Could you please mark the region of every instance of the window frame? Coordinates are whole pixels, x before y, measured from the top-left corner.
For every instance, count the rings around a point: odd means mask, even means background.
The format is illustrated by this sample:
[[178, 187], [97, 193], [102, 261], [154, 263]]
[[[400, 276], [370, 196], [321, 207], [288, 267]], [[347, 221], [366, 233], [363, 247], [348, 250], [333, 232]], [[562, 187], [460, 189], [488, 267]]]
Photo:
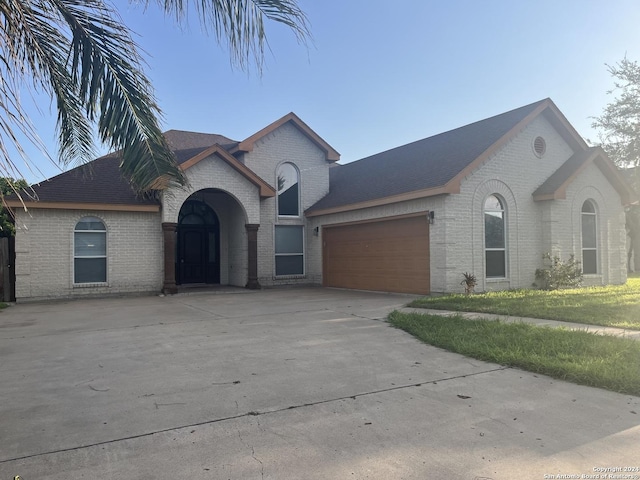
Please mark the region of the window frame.
[[[580, 233], [581, 239], [580, 243], [581, 247], [581, 253], [582, 271], [583, 275], [598, 275], [600, 270], [599, 267], [598, 231], [598, 217], [596, 205], [594, 201], [589, 198], [582, 203], [580, 214]], [[585, 223], [585, 216], [593, 219], [593, 223], [594, 247], [585, 247], [585, 237], [584, 233]], [[595, 271], [585, 272], [585, 252], [595, 252], [595, 257], [594, 261]], [[593, 211], [585, 211], [585, 205], [589, 205]]]
[[[283, 162], [276, 168], [276, 216], [279, 218], [301, 218], [301, 176], [298, 168], [293, 162]], [[278, 184], [281, 170], [289, 165], [294, 171], [296, 175], [297, 195], [296, 199], [297, 207], [297, 214], [280, 214], [280, 198], [281, 194], [278, 188]], [[288, 189], [281, 192], [285, 193]]]
[[[508, 235], [507, 228], [507, 211], [505, 199], [497, 193], [491, 193], [485, 197], [482, 206], [483, 230], [484, 269], [484, 275], [487, 280], [503, 280], [508, 278], [508, 259], [507, 254], [508, 250], [507, 239]], [[487, 247], [487, 214], [492, 213], [501, 213], [502, 227], [502, 247]], [[488, 275], [488, 268], [489, 264], [488, 257], [488, 252], [502, 252], [503, 258], [504, 271], [502, 275]], [[499, 209], [487, 209], [487, 202], [493, 196], [498, 202], [501, 208]]]
[[[72, 235], [72, 285], [75, 287], [102, 286], [108, 285], [108, 239], [106, 223], [102, 218], [88, 215], [80, 218], [76, 221]], [[76, 260], [82, 260], [84, 259], [104, 259], [104, 280], [88, 281], [77, 282], [77, 275]], [[83, 234], [89, 233], [95, 235], [103, 234], [104, 238], [104, 254], [96, 255], [79, 255], [77, 252], [77, 240], [76, 238], [78, 233]], [[78, 225], [89, 220], [93, 222], [98, 222], [102, 225], [103, 229], [79, 229]]]
[[[278, 225], [274, 225], [274, 278], [297, 278], [306, 276], [305, 253], [305, 229], [304, 225], [292, 224], [282, 224]], [[301, 252], [289, 252], [279, 253], [277, 244], [278, 240], [277, 230], [280, 228], [285, 229], [299, 229], [301, 237], [300, 239], [302, 250]], [[301, 257], [302, 263], [302, 269], [300, 273], [294, 273], [278, 274], [278, 263], [277, 259], [285, 257]]]

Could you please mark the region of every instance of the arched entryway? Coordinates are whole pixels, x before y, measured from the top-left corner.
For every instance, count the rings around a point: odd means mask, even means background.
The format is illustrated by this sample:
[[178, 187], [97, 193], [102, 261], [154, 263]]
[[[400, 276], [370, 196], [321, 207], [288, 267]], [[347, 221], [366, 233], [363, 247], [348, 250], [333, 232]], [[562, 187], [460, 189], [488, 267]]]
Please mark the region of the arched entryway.
[[164, 268], [163, 293], [173, 294], [178, 291], [177, 285], [200, 285], [213, 284], [243, 286], [254, 289], [260, 287], [257, 276], [257, 235], [259, 224], [247, 222], [250, 218], [244, 206], [237, 197], [224, 190], [212, 188], [204, 188], [192, 193], [183, 199], [179, 198], [180, 192], [176, 192], [177, 197], [168, 197], [163, 205], [163, 216], [171, 221], [162, 222], [164, 250]]
[[180, 210], [176, 231], [177, 235], [176, 250], [176, 281], [177, 285], [196, 284], [215, 284], [220, 283], [220, 225], [218, 217], [211, 207], [203, 201], [194, 198], [186, 200]]

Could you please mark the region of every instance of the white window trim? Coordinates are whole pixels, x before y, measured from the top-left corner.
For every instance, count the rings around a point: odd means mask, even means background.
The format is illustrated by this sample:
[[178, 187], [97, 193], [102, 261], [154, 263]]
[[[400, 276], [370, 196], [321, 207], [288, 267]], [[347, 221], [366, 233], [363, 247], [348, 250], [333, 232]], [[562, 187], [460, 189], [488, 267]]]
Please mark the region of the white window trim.
[[[273, 263], [273, 279], [291, 279], [306, 278], [306, 229], [304, 225], [300, 224], [278, 224], [274, 225], [273, 234], [273, 242], [274, 250]], [[281, 226], [293, 226], [301, 228], [302, 232], [302, 253], [276, 253], [275, 243], [276, 241], [276, 229]], [[276, 257], [293, 256], [298, 256], [302, 255], [302, 264], [303, 268], [301, 274], [297, 274], [277, 275], [276, 270]]]
[[[93, 215], [86, 215], [79, 218], [75, 221], [71, 235], [71, 283], [73, 288], [81, 288], [102, 287], [109, 286], [109, 244], [107, 224], [103, 218]], [[105, 282], [95, 282], [75, 283], [75, 258], [105, 258]], [[77, 257], [75, 254], [75, 232], [82, 233], [104, 233], [105, 237], [105, 255], [97, 256], [83, 256]], [[83, 219], [89, 217], [99, 218], [105, 228], [105, 231], [97, 230], [76, 230], [76, 225]]]

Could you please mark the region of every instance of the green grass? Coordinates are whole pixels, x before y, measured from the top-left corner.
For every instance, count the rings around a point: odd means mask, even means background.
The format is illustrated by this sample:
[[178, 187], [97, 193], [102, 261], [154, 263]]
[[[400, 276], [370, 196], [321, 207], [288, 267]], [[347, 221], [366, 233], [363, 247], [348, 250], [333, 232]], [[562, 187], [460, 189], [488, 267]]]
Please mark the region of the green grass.
[[495, 320], [467, 320], [459, 316], [448, 317], [394, 311], [390, 314], [389, 321], [393, 326], [405, 330], [424, 342], [439, 347], [471, 357], [550, 376], [559, 379], [627, 394], [640, 396], [640, 342], [629, 339], [550, 327], [543, 327], [522, 323], [506, 323]]
[[553, 291], [533, 290], [514, 290], [468, 295], [450, 295], [438, 297], [426, 297], [412, 302], [409, 306], [413, 307], [461, 311], [468, 311], [557, 320], [640, 330], [640, 276], [630, 277], [626, 285], [580, 288]]

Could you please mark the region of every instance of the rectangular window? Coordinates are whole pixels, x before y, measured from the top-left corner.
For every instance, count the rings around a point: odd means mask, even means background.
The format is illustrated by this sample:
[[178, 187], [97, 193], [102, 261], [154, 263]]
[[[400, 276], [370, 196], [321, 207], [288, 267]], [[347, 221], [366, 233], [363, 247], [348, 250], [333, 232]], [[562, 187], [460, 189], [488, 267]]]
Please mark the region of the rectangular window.
[[506, 271], [505, 250], [486, 250], [486, 277], [491, 278], [504, 278], [506, 275]]
[[583, 249], [583, 261], [582, 265], [584, 274], [597, 274], [597, 251], [594, 249]]
[[275, 228], [275, 276], [300, 275], [304, 275], [304, 269], [303, 226], [291, 225], [277, 225]]
[[106, 283], [106, 258], [76, 258], [74, 260], [74, 283], [78, 284], [87, 283]]

